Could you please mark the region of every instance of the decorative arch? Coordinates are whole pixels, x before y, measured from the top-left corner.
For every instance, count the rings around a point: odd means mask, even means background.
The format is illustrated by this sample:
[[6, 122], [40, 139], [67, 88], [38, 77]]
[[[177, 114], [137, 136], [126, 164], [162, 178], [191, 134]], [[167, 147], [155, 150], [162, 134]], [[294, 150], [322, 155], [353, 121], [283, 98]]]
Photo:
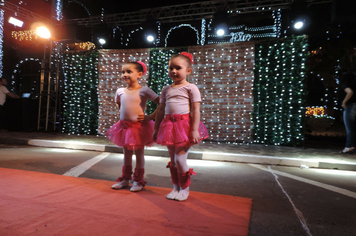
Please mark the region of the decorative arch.
[[[68, 1], [68, 5], [72, 3], [72, 2], [77, 4], [81, 6], [82, 8], [83, 6], [83, 9], [87, 12], [88, 16], [91, 16], [91, 14], [87, 7], [82, 3], [78, 1], [74, 0], [70, 0], [72, 1]], [[58, 6], [58, 3], [57, 4]]]
[[[20, 93], [30, 93], [33, 95], [38, 95], [39, 83], [37, 83], [37, 78], [39, 78], [41, 73], [41, 60], [37, 58], [26, 58], [22, 60], [20, 60], [18, 64], [16, 64], [15, 68], [11, 77], [12, 81], [11, 87], [12, 85], [11, 91], [15, 90]], [[26, 69], [22, 67], [27, 63], [36, 63], [33, 65], [28, 64]], [[27, 84], [25, 87], [23, 83]], [[36, 65], [37, 63], [37, 67], [36, 69]]]
[[189, 27], [195, 31], [197, 36], [197, 45], [199, 45], [199, 40], [200, 42], [199, 35], [199, 31], [194, 27], [189, 24], [181, 24], [181, 25], [173, 27], [170, 29], [169, 30], [167, 33], [166, 37], [165, 38], [165, 47], [167, 47], [167, 41], [170, 34], [173, 30], [178, 29], [182, 27]]
[[136, 33], [140, 31], [143, 31], [144, 29], [143, 27], [139, 27], [139, 28], [134, 29], [136, 30], [131, 30], [127, 35], [125, 47], [126, 45], [127, 47], [132, 39], [132, 35], [135, 33]]

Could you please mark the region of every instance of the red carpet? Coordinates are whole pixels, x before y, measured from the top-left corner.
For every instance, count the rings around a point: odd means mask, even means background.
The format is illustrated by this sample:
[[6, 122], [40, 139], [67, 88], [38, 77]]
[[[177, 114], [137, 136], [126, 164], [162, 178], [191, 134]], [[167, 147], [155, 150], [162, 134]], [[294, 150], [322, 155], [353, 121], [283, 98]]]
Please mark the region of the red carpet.
[[114, 235], [133, 236], [142, 235], [147, 236], [156, 235], [247, 235], [250, 217], [251, 205], [251, 199], [241, 198], [227, 195], [211, 194], [191, 191], [189, 198], [186, 202], [179, 202], [165, 199], [165, 195], [171, 190], [169, 189], [146, 186], [144, 191], [137, 193], [132, 193], [128, 189], [115, 191], [110, 189], [112, 182], [106, 181], [71, 177], [42, 173], [2, 168], [0, 168], [0, 236], [33, 235], [69, 235], [73, 236], [86, 235]]

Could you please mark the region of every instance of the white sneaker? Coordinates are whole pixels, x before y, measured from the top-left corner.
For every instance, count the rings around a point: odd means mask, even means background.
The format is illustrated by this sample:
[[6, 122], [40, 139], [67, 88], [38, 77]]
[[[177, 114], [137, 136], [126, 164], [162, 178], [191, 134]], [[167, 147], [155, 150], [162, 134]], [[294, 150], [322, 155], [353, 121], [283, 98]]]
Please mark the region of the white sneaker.
[[171, 200], [175, 199], [176, 195], [177, 196], [179, 192], [179, 186], [177, 185], [173, 185], [173, 189], [166, 197], [166, 198]]
[[348, 148], [346, 147], [339, 153], [344, 154], [354, 154], [356, 150], [355, 149], [354, 147]]
[[140, 185], [135, 181], [134, 181], [132, 186], [130, 190], [132, 192], [137, 192], [139, 191], [144, 187]]
[[175, 200], [179, 201], [183, 201], [187, 199], [189, 195], [189, 187], [188, 187], [184, 189], [180, 189], [179, 193], [178, 193], [174, 199]]
[[117, 182], [113, 185], [110, 187], [113, 189], [119, 189], [123, 188], [127, 186], [129, 186], [129, 180], [123, 180], [119, 182]]

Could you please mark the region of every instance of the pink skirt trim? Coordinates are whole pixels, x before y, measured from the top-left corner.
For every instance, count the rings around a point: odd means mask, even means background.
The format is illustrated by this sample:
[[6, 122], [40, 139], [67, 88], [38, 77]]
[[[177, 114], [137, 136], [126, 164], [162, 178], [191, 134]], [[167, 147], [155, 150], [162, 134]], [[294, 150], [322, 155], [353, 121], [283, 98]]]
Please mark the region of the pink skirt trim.
[[120, 147], [124, 147], [130, 150], [142, 149], [146, 146], [151, 146], [154, 144], [152, 136], [154, 129], [154, 121], [147, 121], [142, 123], [138, 122], [120, 121], [113, 125], [105, 134], [108, 138], [110, 140], [115, 144]]
[[[190, 139], [190, 114], [179, 115], [181, 114], [173, 114], [171, 115], [166, 115], [162, 121], [158, 132], [157, 137], [156, 143], [166, 146], [183, 146], [188, 147], [194, 145]], [[209, 136], [208, 130], [201, 121], [199, 124], [199, 130], [200, 138], [199, 142], [204, 139], [208, 138]]]

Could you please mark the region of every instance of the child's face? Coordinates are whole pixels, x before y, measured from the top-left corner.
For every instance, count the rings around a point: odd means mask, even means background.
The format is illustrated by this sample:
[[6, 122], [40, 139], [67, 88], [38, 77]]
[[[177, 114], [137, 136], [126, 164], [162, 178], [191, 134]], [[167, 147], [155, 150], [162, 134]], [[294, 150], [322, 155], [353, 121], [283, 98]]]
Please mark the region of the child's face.
[[173, 58], [172, 58], [169, 63], [169, 77], [175, 82], [179, 82], [183, 80], [186, 80], [186, 77], [192, 72], [192, 68], [190, 68], [189, 69], [188, 64], [183, 58], [177, 57]]
[[142, 74], [142, 72], [139, 72], [136, 68], [134, 64], [124, 64], [122, 68], [121, 78], [129, 85], [133, 84], [134, 83], [138, 82], [138, 79], [141, 78]]

